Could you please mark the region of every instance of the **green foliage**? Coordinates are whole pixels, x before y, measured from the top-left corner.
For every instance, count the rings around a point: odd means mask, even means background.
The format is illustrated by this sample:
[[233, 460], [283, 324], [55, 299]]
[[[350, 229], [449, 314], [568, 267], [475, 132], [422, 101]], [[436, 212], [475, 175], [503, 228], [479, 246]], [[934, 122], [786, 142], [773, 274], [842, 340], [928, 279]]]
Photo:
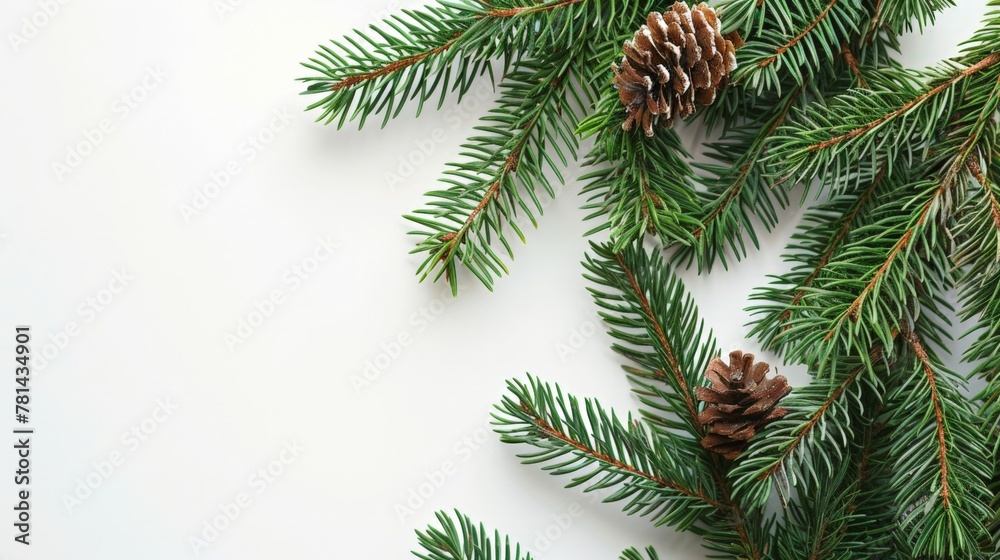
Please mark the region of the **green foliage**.
[[[408, 11], [321, 49], [309, 63], [306, 93], [318, 95], [318, 120], [339, 125], [381, 115], [383, 124], [409, 106], [460, 98], [484, 75], [499, 85], [499, 98], [423, 206], [406, 217], [416, 225], [419, 278], [446, 279], [456, 292], [463, 267], [490, 289], [513, 257], [511, 234], [522, 241], [580, 153], [580, 137], [594, 142], [586, 154], [581, 187], [592, 234], [607, 233], [583, 263], [590, 288], [639, 403], [639, 415], [616, 416], [591, 399], [579, 400], [540, 380], [512, 381], [494, 416], [502, 441], [521, 446], [520, 457], [586, 491], [607, 490], [626, 512], [700, 535], [711, 552], [722, 558], [893, 559], [987, 558], [998, 552], [1000, 471], [1000, 146], [1000, 0], [992, 0], [986, 20], [958, 57], [924, 70], [904, 70], [895, 58], [900, 33], [930, 25], [950, 0], [721, 0], [716, 3], [725, 30], [744, 38], [732, 84], [700, 115], [712, 137], [704, 145], [709, 162], [694, 166], [675, 131], [660, 128], [652, 139], [621, 129], [626, 113], [611, 83], [610, 67], [648, 12], [666, 8], [653, 0], [444, 0], [423, 10]], [[696, 392], [708, 362], [720, 351], [659, 249], [671, 249], [673, 262], [705, 269], [746, 257], [764, 230], [778, 226], [778, 210], [792, 203], [787, 189], [798, 184], [817, 197], [785, 252], [788, 269], [753, 294], [751, 335], [790, 363], [805, 364], [812, 380], [782, 401], [788, 414], [759, 433], [734, 463], [704, 451]], [[419, 535], [424, 560], [522, 558], [500, 535], [440, 513], [439, 526]], [[962, 373], [950, 371], [937, 354], [952, 344], [949, 315], [956, 300], [971, 341]], [[971, 399], [963, 383], [973, 375], [985, 380], [985, 389]], [[623, 551], [623, 560], [658, 559], [651, 549]], [[764, 515], [776, 493], [784, 507], [774, 515]], [[653, 254], [641, 247], [648, 235], [661, 244]]]
[[946, 369], [929, 348], [925, 348], [916, 332], [907, 335], [914, 350], [912, 358], [893, 379], [894, 385], [886, 395], [887, 429], [896, 434], [887, 455], [895, 460], [895, 469], [907, 476], [896, 476], [889, 486], [901, 511], [898, 518], [900, 529], [896, 536], [919, 554], [937, 558], [972, 557], [979, 549], [979, 543], [986, 537], [984, 524], [992, 516], [986, 482], [992, 474], [993, 462], [986, 440], [968, 400], [961, 392], [963, 385], [958, 376]]
[[616, 253], [611, 245], [594, 245], [584, 264], [594, 300], [614, 342], [613, 349], [631, 362], [624, 368], [642, 405], [640, 419], [629, 417], [623, 422], [591, 400], [581, 401], [534, 378], [509, 382], [509, 393], [498, 407], [496, 430], [505, 443], [528, 445], [535, 449], [518, 455], [527, 463], [538, 464], [553, 474], [571, 477], [568, 487], [582, 486], [585, 491], [615, 488], [605, 501], [625, 501], [625, 513], [647, 516], [657, 525], [665, 524], [703, 536], [706, 548], [729, 558], [763, 558], [772, 524], [763, 518], [761, 507], [748, 509], [733, 499], [729, 475], [731, 465], [700, 446], [704, 431], [697, 419], [699, 409], [694, 390], [705, 383], [703, 374], [710, 360], [718, 355], [718, 347], [698, 316], [695, 304], [661, 255], [633, 244]]
[[697, 437], [703, 434], [697, 418], [696, 387], [705, 385], [704, 373], [710, 360], [720, 354], [712, 334], [698, 317], [696, 306], [680, 281], [669, 269], [661, 258], [631, 244], [617, 254], [611, 247], [594, 244], [584, 263], [586, 277], [593, 285], [590, 290], [615, 343], [611, 348], [631, 362], [625, 369], [644, 408], [641, 413], [665, 437], [680, 430]]
[[498, 407], [496, 430], [504, 443], [531, 445], [536, 450], [518, 455], [527, 464], [537, 464], [554, 475], [571, 476], [567, 487], [583, 486], [586, 492], [611, 488], [617, 489], [603, 500], [607, 502], [625, 501], [624, 512], [648, 517], [657, 525], [669, 525], [686, 530], [708, 512], [718, 507], [711, 485], [699, 457], [691, 454], [692, 446], [666, 438], [654, 439], [642, 426], [629, 416], [623, 424], [613, 413], [606, 413], [595, 401], [585, 400], [582, 405], [575, 397], [563, 395], [561, 391], [530, 377], [527, 384], [517, 381], [509, 382], [509, 394]]
[[477, 526], [466, 516], [456, 511], [453, 517], [444, 512], [435, 513], [439, 526], [430, 526], [424, 531], [417, 531], [417, 537], [422, 550], [413, 552], [421, 560], [532, 560], [532, 556], [526, 552], [522, 552], [519, 544], [512, 544], [509, 537], [502, 537], [498, 531], [494, 531], [491, 537], [482, 524]]
[[[467, 161], [453, 166], [444, 176], [447, 188], [426, 193], [431, 199], [427, 208], [419, 209], [407, 218], [425, 228], [411, 233], [422, 237], [414, 252], [426, 252], [428, 257], [417, 271], [422, 279], [436, 272], [435, 278], [446, 275], [455, 294], [458, 288], [458, 263], [462, 264], [491, 289], [495, 278], [508, 270], [492, 243], [498, 239], [508, 257], [514, 256], [503, 230], [508, 226], [523, 242], [524, 236], [515, 219], [520, 215], [527, 216], [535, 226], [534, 212], [543, 213], [540, 195], [556, 196], [546, 172], [563, 181], [560, 169], [576, 158], [577, 142], [572, 130], [577, 118], [575, 110], [587, 103], [586, 90], [581, 90], [577, 64], [581, 56], [577, 53], [569, 56], [555, 55], [535, 60], [524, 60], [507, 75], [501, 87], [502, 94], [496, 105], [476, 128], [477, 134], [463, 148]], [[585, 97], [567, 105], [565, 98], [571, 92]]]
[[644, 549], [645, 555], [641, 552], [634, 548], [627, 549], [620, 555], [620, 560], [659, 560], [659, 557], [654, 548], [650, 546]]
[[[862, 27], [869, 17], [866, 3], [861, 0], [809, 0], [797, 2], [779, 2], [779, 7], [767, 7], [775, 12], [767, 22], [776, 25], [765, 25], [763, 20], [741, 50], [741, 64], [735, 76], [737, 81], [745, 81], [748, 87], [758, 92], [781, 91], [783, 79], [787, 76], [800, 86], [809, 82], [826, 67], [832, 65], [841, 52], [842, 44], [864, 33]], [[778, 18], [777, 11], [785, 8]]]
[[686, 154], [675, 131], [663, 130], [651, 138], [621, 130], [625, 115], [617, 110], [621, 105], [616, 95], [605, 94], [599, 105], [600, 109], [589, 119], [580, 124], [579, 131], [584, 136], [601, 133], [584, 166], [594, 169], [580, 177], [585, 183], [581, 193], [589, 196], [584, 209], [591, 211], [587, 219], [603, 219], [602, 224], [587, 233], [592, 234], [608, 229], [618, 251], [648, 233], [656, 234], [666, 242], [688, 245], [697, 242], [692, 233], [701, 223], [694, 217], [699, 211], [697, 194], [693, 187], [693, 171], [685, 160]]
[[[311, 72], [305, 93], [320, 96], [308, 109], [319, 111], [317, 120], [339, 126], [355, 119], [362, 127], [369, 117], [382, 115], [382, 125], [413, 103], [418, 115], [428, 101], [440, 108], [451, 93], [460, 100], [482, 74], [499, 83], [501, 98], [462, 147], [464, 159], [444, 172], [444, 187], [428, 192], [428, 203], [406, 217], [418, 224], [416, 252], [427, 256], [417, 272], [420, 279], [446, 279], [457, 293], [460, 265], [491, 289], [513, 256], [510, 234], [524, 242], [524, 226], [537, 227], [541, 196], [553, 196], [569, 163], [576, 160], [577, 142], [571, 131], [596, 138], [583, 177], [589, 219], [600, 221], [589, 233], [607, 230], [617, 250], [650, 234], [684, 249], [679, 257], [707, 269], [719, 259], [725, 266], [728, 252], [741, 259], [746, 253], [746, 240], [757, 246], [757, 218], [769, 230], [777, 224], [776, 209], [788, 203], [785, 193], [771, 189], [772, 166], [765, 159], [778, 127], [791, 117], [790, 109], [840, 93], [876, 69], [892, 64], [889, 54], [904, 10], [895, 3], [891, 22], [879, 23], [876, 7], [863, 0], [816, 2], [729, 0], [717, 4], [727, 31], [738, 30], [748, 42], [737, 53], [739, 68], [734, 84], [706, 114], [707, 123], [725, 122], [724, 136], [709, 147], [714, 162], [694, 172], [674, 132], [664, 129], [653, 139], [619, 129], [625, 112], [612, 86], [610, 66], [621, 58], [621, 43], [633, 35], [649, 12], [665, 8], [655, 0], [456, 0], [404, 12], [320, 49], [305, 65]], [[938, 3], [913, 10], [917, 22], [927, 22]]]
[[792, 488], [813, 488], [829, 485], [827, 481], [845, 476], [843, 469], [851, 463], [855, 436], [875, 422], [872, 404], [885, 390], [883, 379], [887, 376], [887, 366], [883, 359], [885, 353], [880, 348], [867, 357], [867, 361], [875, 364], [877, 376], [866, 375], [867, 365], [860, 360], [841, 362], [833, 376], [796, 389], [780, 405], [790, 413], [770, 425], [767, 438], [758, 438], [732, 472], [735, 494], [744, 502], [763, 507], [775, 489], [786, 496]]

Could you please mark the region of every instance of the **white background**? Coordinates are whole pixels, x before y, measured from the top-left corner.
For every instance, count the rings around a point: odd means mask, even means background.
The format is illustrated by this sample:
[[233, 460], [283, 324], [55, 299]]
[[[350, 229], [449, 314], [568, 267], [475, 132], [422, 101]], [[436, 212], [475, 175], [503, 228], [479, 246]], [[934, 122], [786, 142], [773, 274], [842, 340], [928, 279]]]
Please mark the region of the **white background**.
[[[577, 183], [570, 182], [516, 255], [512, 276], [499, 280], [492, 295], [466, 276], [458, 300], [443, 295], [441, 284], [417, 284], [410, 226], [399, 216], [420, 206], [491, 96], [469, 98], [457, 112], [426, 112], [418, 121], [409, 110], [385, 129], [339, 130], [313, 123], [295, 78], [308, 74], [299, 65], [317, 46], [400, 7], [379, 2], [241, 2], [222, 14], [210, 1], [136, 2], [68, 2], [24, 43], [11, 40], [41, 8], [38, 2], [12, 1], [0, 5], [2, 88], [0, 251], [4, 290], [0, 311], [0, 356], [12, 356], [14, 324], [32, 324], [36, 356], [47, 350], [52, 359], [32, 376], [32, 527], [30, 548], [13, 543], [14, 459], [11, 435], [0, 438], [2, 554], [12, 558], [173, 559], [195, 557], [190, 540], [243, 492], [251, 504], [201, 551], [202, 558], [406, 558], [416, 542], [412, 531], [432, 521], [435, 510], [457, 508], [550, 558], [615, 558], [624, 547], [656, 544], [663, 559], [702, 558], [698, 540], [621, 515], [618, 505], [600, 505], [533, 467], [526, 467], [484, 427], [509, 378], [530, 372], [623, 411], [636, 405], [585, 289], [579, 264], [586, 247]], [[702, 278], [682, 273], [724, 350], [756, 347], [744, 340], [747, 294], [783, 267], [779, 255], [796, 221], [792, 212], [749, 261]], [[984, 1], [963, 1], [924, 36], [905, 40], [908, 65], [923, 65], [953, 54], [978, 25]], [[224, 339], [275, 289], [285, 298], [243, 344], [230, 348]], [[411, 513], [397, 509], [448, 460], [456, 471]], [[193, 216], [181, 212], [233, 160], [241, 170]], [[327, 235], [339, 246], [298, 286], [285, 275], [306, 261]], [[302, 449], [269, 484], [252, 477], [293, 442]], [[106, 119], [109, 131], [80, 162], [66, 154]], [[355, 388], [367, 360], [387, 365], [369, 387]], [[410, 342], [392, 359], [378, 357], [402, 335]], [[771, 362], [794, 383], [803, 381], [800, 371]], [[15, 383], [0, 382], [0, 402], [11, 401]], [[556, 521], [571, 511], [580, 514], [563, 530]], [[111, 281], [122, 269], [129, 278], [125, 287]], [[410, 172], [400, 159], [426, 160]], [[156, 411], [159, 402], [176, 407], [169, 415]], [[113, 473], [101, 465], [118, 457]], [[391, 187], [389, 172], [405, 179]], [[0, 424], [13, 427], [13, 410]], [[434, 149], [422, 158], [420, 144]]]

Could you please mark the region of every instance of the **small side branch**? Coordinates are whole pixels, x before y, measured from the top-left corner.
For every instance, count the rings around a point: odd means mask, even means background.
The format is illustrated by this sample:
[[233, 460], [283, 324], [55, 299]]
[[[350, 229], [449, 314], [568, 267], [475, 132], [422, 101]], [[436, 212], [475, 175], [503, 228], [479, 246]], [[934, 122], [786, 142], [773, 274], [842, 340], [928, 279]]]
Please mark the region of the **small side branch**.
[[836, 4], [838, 0], [831, 0], [828, 4], [807, 27], [802, 30], [798, 35], [776, 49], [774, 54], [760, 62], [759, 66], [763, 68], [774, 62], [787, 51], [793, 47], [816, 28], [828, 15], [831, 10]]
[[682, 484], [668, 480], [658, 475], [643, 471], [601, 452], [573, 439], [547, 422], [532, 410], [527, 404], [522, 402], [520, 406], [521, 410], [532, 419], [533, 424], [543, 433], [550, 438], [558, 440], [572, 447], [599, 462], [628, 473], [651, 481], [665, 488], [670, 489], [687, 496], [698, 499], [715, 508], [722, 509], [724, 506], [701, 491], [688, 488]]
[[1000, 53], [991, 53], [973, 65], [958, 73], [950, 79], [927, 91], [906, 103], [897, 109], [845, 134], [806, 147], [807, 151], [813, 151], [825, 149], [868, 132], [885, 123], [905, 113], [944, 91], [956, 83], [967, 77], [986, 69], [1000, 62]]
[[948, 445], [944, 415], [937, 386], [937, 377], [926, 351], [918, 334], [912, 331], [907, 334], [907, 339], [920, 362], [929, 385], [931, 393], [931, 398], [935, 417], [941, 488], [939, 494], [942, 499], [942, 504], [945, 509], [950, 508], [950, 497], [948, 463]]

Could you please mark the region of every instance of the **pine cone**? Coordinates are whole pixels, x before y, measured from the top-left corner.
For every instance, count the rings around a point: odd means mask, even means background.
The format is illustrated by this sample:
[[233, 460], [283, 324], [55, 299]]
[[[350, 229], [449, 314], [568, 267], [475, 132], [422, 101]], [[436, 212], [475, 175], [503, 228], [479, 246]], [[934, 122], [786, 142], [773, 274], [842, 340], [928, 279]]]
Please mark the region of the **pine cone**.
[[785, 377], [779, 375], [769, 379], [764, 378], [771, 367], [765, 362], [754, 363], [754, 355], [735, 351], [730, 354], [730, 362], [728, 366], [719, 358], [715, 358], [709, 365], [706, 376], [711, 382], [711, 387], [697, 387], [696, 394], [698, 399], [706, 403], [706, 407], [699, 415], [699, 420], [707, 429], [708, 434], [701, 441], [702, 446], [729, 459], [734, 459], [747, 448], [748, 440], [766, 424], [787, 414], [787, 410], [776, 406], [779, 400], [788, 394], [791, 390]]
[[695, 103], [704, 106], [712, 103], [736, 66], [735, 48], [732, 42], [722, 36], [720, 22], [714, 10], [703, 2], [692, 9], [682, 2], [678, 2], [666, 13], [653, 12], [648, 15], [647, 22], [635, 34], [633, 40], [624, 44], [624, 57], [620, 66], [613, 65], [615, 85], [628, 114], [622, 129], [629, 131], [637, 122], [647, 136], [653, 136], [653, 125], [657, 123], [672, 127], [675, 117], [685, 118], [695, 111]]

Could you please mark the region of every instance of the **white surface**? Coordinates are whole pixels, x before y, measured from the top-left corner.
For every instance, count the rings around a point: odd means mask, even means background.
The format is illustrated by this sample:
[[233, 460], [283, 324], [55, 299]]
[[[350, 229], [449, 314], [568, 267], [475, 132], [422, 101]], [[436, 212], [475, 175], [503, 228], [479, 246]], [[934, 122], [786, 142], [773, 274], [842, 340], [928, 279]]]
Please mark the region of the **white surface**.
[[[552, 558], [615, 558], [624, 547], [656, 544], [665, 560], [702, 558], [697, 538], [677, 535], [561, 487], [564, 481], [523, 465], [483, 427], [508, 378], [532, 372], [623, 411], [636, 405], [594, 313], [578, 264], [586, 247], [577, 185], [570, 183], [524, 246], [517, 246], [512, 272], [491, 295], [465, 277], [460, 298], [441, 297], [444, 285], [416, 284], [408, 224], [399, 216], [419, 206], [485, 106], [471, 98], [461, 112], [405, 114], [383, 131], [323, 128], [302, 112], [298, 65], [318, 45], [399, 6], [360, 2], [240, 2], [221, 18], [213, 2], [68, 2], [16, 52], [9, 42], [41, 4], [19, 0], [0, 5], [3, 122], [0, 251], [5, 290], [0, 310], [0, 356], [11, 357], [14, 324], [33, 325], [36, 356], [73, 321], [79, 330], [33, 379], [33, 522], [30, 548], [13, 543], [12, 438], [1, 439], [0, 471], [4, 473], [2, 553], [12, 558], [172, 559], [194, 557], [190, 539], [243, 492], [252, 502], [200, 555], [204, 558], [407, 558], [415, 543], [412, 530], [427, 525], [435, 510], [457, 508]], [[747, 315], [731, 313], [766, 276], [781, 269], [780, 254], [795, 221], [789, 218], [751, 261], [705, 278], [683, 274], [724, 349], [755, 347], [744, 340]], [[972, 33], [984, 7], [978, 0], [948, 12], [930, 37], [905, 42], [911, 65], [921, 65], [956, 52], [952, 46]], [[245, 343], [230, 351], [224, 339], [275, 289], [285, 298]], [[52, 165], [105, 119], [112, 129], [80, 165], [58, 179]], [[240, 173], [188, 223], [180, 209], [233, 160]], [[396, 507], [448, 460], [457, 470], [412, 514], [400, 519]], [[351, 380], [401, 335], [411, 340], [372, 385], [357, 393]], [[430, 138], [434, 152], [393, 190], [385, 175]], [[327, 235], [339, 245], [300, 285], [288, 278]], [[270, 485], [252, 476], [280, 456], [287, 441], [305, 448]], [[251, 160], [246, 138], [262, 134], [272, 124], [285, 127]], [[88, 476], [102, 484], [71, 511], [64, 502]], [[596, 332], [572, 355], [560, 356], [559, 344], [570, 344], [574, 331]], [[119, 293], [102, 292], [122, 268], [132, 278]], [[118, 452], [122, 461], [106, 479], [95, 468]], [[122, 436], [135, 426], [152, 432], [143, 442]], [[154, 413], [159, 399], [178, 407], [168, 416]], [[13, 380], [0, 383], [0, 401], [12, 398]], [[120, 97], [134, 92], [143, 98], [127, 109]], [[547, 531], [561, 534], [548, 546], [538, 538]], [[582, 511], [564, 531], [556, 522]], [[88, 297], [106, 302], [88, 309]], [[285, 126], [275, 112], [292, 117]]]

